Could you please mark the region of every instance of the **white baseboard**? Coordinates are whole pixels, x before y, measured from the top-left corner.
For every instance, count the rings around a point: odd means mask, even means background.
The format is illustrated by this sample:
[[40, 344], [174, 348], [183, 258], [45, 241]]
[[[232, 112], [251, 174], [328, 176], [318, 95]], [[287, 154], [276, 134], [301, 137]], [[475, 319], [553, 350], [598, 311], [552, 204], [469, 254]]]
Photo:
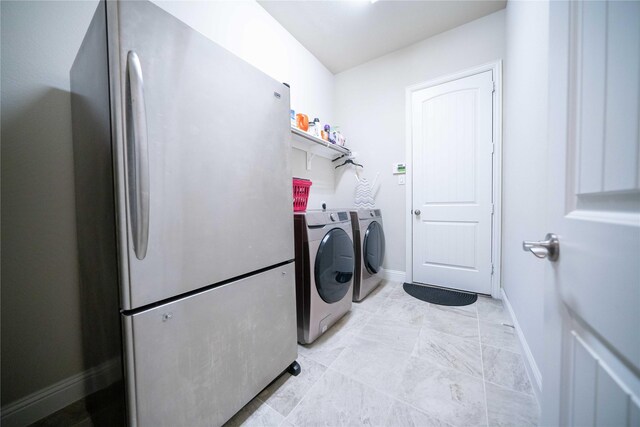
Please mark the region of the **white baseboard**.
[[392, 270], [383, 269], [382, 272], [382, 277], [387, 280], [391, 281], [404, 283], [406, 280], [406, 274], [404, 271]]
[[503, 289], [501, 289], [502, 299], [514, 323], [514, 327], [517, 334], [521, 349], [521, 351], [524, 356], [525, 364], [530, 380], [532, 379], [535, 381], [529, 381], [532, 383], [535, 394], [539, 404], [541, 401], [542, 377], [528, 344], [521, 329], [512, 307]]
[[1, 408], [1, 423], [3, 427], [23, 426], [28, 425], [59, 410], [80, 399], [112, 384], [122, 377], [122, 372], [120, 358], [114, 358], [49, 386], [23, 398], [10, 403]]

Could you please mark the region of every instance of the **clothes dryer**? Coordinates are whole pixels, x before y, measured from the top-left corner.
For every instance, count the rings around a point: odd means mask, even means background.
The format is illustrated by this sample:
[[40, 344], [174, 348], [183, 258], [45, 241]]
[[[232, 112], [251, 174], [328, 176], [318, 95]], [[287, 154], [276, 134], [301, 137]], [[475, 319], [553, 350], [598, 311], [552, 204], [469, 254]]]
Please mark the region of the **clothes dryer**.
[[355, 266], [353, 301], [358, 302], [362, 300], [380, 284], [383, 279], [381, 273], [385, 252], [385, 238], [382, 223], [382, 217], [380, 209], [359, 209], [350, 212], [356, 261]]
[[314, 341], [351, 309], [353, 293], [353, 284], [355, 259], [349, 211], [309, 211], [294, 214], [297, 321], [298, 343], [307, 344]]

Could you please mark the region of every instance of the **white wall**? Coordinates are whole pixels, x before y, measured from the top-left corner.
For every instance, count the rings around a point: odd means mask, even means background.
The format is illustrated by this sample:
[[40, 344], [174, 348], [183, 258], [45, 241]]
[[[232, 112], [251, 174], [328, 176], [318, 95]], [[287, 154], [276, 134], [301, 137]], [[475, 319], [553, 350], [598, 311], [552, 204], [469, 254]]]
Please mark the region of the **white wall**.
[[[334, 75], [328, 70], [269, 14], [255, 1], [174, 1], [152, 0], [164, 9], [232, 52], [276, 79], [291, 84], [291, 108], [295, 110], [321, 119], [321, 123], [333, 123]], [[292, 158], [293, 176], [310, 179], [314, 182], [308, 204], [308, 208], [320, 208], [322, 201], [334, 199], [335, 183], [332, 164], [329, 160], [317, 157], [313, 160], [311, 170], [306, 170], [306, 153], [294, 148]]]
[[545, 263], [521, 249], [522, 240], [541, 240], [549, 230], [546, 226], [546, 181], [540, 173], [546, 163], [547, 135], [548, 19], [548, 2], [509, 1], [506, 10], [506, 58], [504, 64], [503, 176], [503, 241], [502, 280], [504, 289], [536, 363], [540, 365], [543, 355], [543, 287]]
[[[383, 209], [388, 248], [385, 268], [403, 271], [405, 267], [405, 190], [391, 174], [391, 163], [405, 161], [405, 86], [505, 57], [505, 84], [503, 280], [506, 291], [537, 361], [542, 353], [542, 297], [539, 291], [541, 263], [520, 250], [521, 239], [542, 237], [546, 231], [537, 210], [544, 195], [539, 192], [544, 186], [528, 176], [544, 161], [546, 88], [546, 3], [509, 2], [506, 12], [507, 31], [505, 35], [505, 11], [498, 12], [334, 76], [324, 67], [255, 2], [245, 2], [159, 2], [160, 6], [276, 79], [291, 84], [292, 108], [341, 126], [349, 144], [365, 167], [364, 175], [372, 179], [379, 171], [381, 184], [376, 204]], [[2, 405], [84, 370], [80, 331], [69, 93], [69, 69], [95, 7], [96, 2], [1, 2], [2, 146]], [[352, 205], [355, 182], [352, 169], [340, 169], [336, 174], [337, 192], [318, 186], [311, 196], [310, 207], [318, 207], [323, 200], [335, 207]], [[304, 169], [304, 153], [294, 150], [294, 173], [331, 183], [331, 163], [316, 157], [311, 174]]]
[[[83, 351], [75, 225], [75, 212], [69, 88], [69, 70], [97, 4], [93, 1], [43, 2], [1, 1], [1, 30], [2, 184], [2, 405], [6, 404], [87, 369]], [[292, 107], [331, 122], [332, 116], [333, 75], [323, 66], [254, 1], [230, 2], [158, 2], [162, 7], [226, 48], [278, 80], [291, 84]], [[328, 166], [316, 163], [317, 173], [325, 177]]]
[[[358, 153], [357, 160], [365, 166], [364, 176], [372, 180], [379, 173], [380, 188], [376, 200], [376, 206], [382, 208], [387, 248], [384, 268], [405, 271], [405, 221], [406, 215], [405, 194], [406, 186], [397, 185], [397, 177], [392, 175], [392, 162], [405, 162], [405, 87], [503, 58], [504, 54], [504, 9], [352, 69], [336, 75], [335, 106], [336, 123], [340, 125], [348, 139], [349, 146]], [[333, 202], [337, 205], [352, 205], [355, 186], [353, 168], [340, 171], [337, 176], [337, 194]]]
[[166, 11], [177, 17], [206, 36], [277, 80], [289, 83], [291, 87], [291, 107], [297, 111], [308, 113], [311, 117], [319, 117], [324, 122], [333, 120], [333, 111], [332, 97], [334, 89], [334, 75], [325, 67], [255, 1], [174, 1], [152, 0]]

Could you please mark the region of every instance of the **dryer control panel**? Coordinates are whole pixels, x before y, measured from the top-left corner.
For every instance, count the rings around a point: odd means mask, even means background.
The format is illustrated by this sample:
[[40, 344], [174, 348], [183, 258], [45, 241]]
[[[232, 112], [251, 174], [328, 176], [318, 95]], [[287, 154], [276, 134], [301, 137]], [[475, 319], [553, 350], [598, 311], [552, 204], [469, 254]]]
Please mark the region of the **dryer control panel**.
[[363, 220], [371, 219], [376, 218], [381, 218], [381, 210], [379, 209], [361, 209], [357, 211], [358, 215], [358, 219]]

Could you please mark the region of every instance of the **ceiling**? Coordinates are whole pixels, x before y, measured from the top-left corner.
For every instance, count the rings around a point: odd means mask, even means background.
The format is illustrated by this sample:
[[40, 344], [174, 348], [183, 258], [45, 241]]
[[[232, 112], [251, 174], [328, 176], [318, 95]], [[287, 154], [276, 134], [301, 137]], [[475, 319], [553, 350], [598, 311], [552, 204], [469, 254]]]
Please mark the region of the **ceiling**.
[[333, 73], [338, 73], [378, 57], [499, 10], [506, 6], [506, 0], [479, 1], [412, 1], [382, 0], [372, 3], [368, 0], [332, 1], [272, 1], [258, 0], [259, 4], [270, 14], [307, 49], [313, 54]]

